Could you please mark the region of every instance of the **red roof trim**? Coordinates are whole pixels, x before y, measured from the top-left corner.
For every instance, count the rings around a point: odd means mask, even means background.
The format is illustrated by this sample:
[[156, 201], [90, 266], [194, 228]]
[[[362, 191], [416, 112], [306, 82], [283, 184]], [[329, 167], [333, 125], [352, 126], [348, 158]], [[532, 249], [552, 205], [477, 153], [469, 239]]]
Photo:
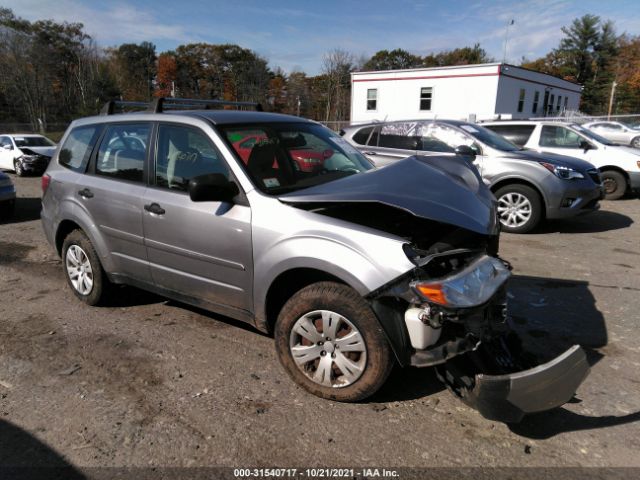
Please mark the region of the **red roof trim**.
[[428, 76], [410, 77], [388, 78], [357, 79], [354, 79], [353, 82], [362, 82], [381, 81], [404, 80], [432, 79], [451, 78], [467, 77], [490, 76], [495, 76], [499, 75], [499, 71], [494, 73], [488, 73], [466, 74], [450, 75]]

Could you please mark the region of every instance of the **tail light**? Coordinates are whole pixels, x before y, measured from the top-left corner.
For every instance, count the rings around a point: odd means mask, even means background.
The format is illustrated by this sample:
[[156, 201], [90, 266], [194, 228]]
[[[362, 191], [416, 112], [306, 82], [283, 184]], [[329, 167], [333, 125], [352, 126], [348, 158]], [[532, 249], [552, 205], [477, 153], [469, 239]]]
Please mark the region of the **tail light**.
[[46, 174], [44, 174], [41, 178], [41, 186], [43, 194], [43, 196], [46, 192], [49, 186], [51, 178], [50, 175]]

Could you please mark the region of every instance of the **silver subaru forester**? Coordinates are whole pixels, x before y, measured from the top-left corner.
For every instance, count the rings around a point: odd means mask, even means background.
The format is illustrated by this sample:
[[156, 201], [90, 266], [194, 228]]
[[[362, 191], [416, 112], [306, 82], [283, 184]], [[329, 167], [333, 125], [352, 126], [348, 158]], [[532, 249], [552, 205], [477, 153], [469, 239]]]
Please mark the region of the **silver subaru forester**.
[[[505, 298], [510, 265], [498, 257], [499, 225], [495, 200], [473, 167], [450, 158], [414, 156], [379, 170], [336, 133], [310, 120], [259, 111], [188, 109], [229, 103], [203, 100], [157, 99], [143, 111], [114, 114], [115, 109], [142, 106], [108, 102], [101, 115], [72, 122], [43, 178], [42, 221], [47, 238], [61, 256], [65, 275], [74, 294], [90, 306], [107, 301], [117, 284], [128, 284], [244, 321], [274, 336], [279, 360], [292, 379], [315, 395], [340, 401], [357, 401], [372, 395], [385, 381], [394, 364], [422, 367], [437, 366], [438, 375], [452, 391], [489, 418], [518, 422], [524, 414], [555, 407], [569, 401], [589, 370], [583, 350], [578, 345], [543, 365], [532, 364], [509, 325]], [[240, 109], [252, 105], [232, 103]]]

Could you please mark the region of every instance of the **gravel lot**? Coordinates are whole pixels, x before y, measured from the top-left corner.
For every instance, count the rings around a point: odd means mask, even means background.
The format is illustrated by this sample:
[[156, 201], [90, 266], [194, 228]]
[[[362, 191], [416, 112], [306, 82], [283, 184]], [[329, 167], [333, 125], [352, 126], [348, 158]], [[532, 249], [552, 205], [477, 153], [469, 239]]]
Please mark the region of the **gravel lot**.
[[16, 217], [0, 228], [0, 465], [142, 466], [385, 466], [448, 467], [471, 466], [640, 466], [640, 198], [604, 203], [601, 211], [575, 220], [547, 224], [541, 232], [524, 236], [502, 235], [501, 254], [513, 263], [515, 276], [509, 293], [514, 324], [535, 347], [552, 354], [577, 341], [588, 350], [592, 370], [573, 402], [558, 410], [532, 416], [515, 426], [488, 421], [444, 391], [431, 369], [397, 369], [381, 392], [368, 403], [342, 404], [321, 400], [305, 393], [288, 379], [277, 361], [271, 339], [237, 322], [131, 288], [123, 288], [115, 304], [95, 309], [78, 302], [65, 284], [60, 261], [45, 240], [39, 220], [40, 178], [14, 178], [19, 194]]

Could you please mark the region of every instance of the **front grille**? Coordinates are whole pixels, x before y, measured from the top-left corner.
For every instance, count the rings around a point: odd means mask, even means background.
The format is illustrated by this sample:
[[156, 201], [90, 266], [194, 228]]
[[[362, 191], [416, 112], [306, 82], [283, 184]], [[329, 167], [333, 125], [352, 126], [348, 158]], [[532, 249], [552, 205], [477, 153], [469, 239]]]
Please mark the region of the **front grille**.
[[589, 176], [597, 185], [601, 185], [601, 179], [598, 170], [594, 169], [591, 169], [586, 172]]

